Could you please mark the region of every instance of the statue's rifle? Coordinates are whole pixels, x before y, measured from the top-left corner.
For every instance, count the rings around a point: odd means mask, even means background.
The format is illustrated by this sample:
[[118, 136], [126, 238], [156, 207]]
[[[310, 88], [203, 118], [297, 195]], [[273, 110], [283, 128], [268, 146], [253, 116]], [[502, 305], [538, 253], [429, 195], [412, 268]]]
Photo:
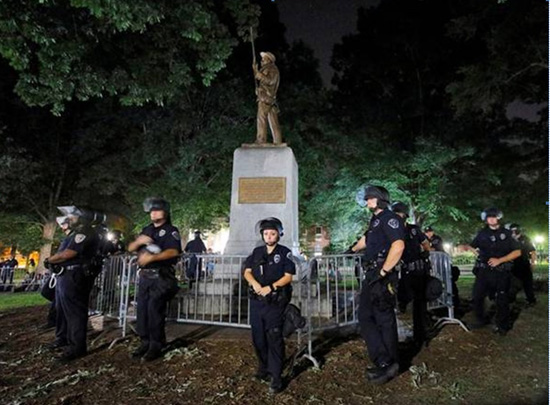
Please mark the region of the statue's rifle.
[[[255, 47], [254, 40], [253, 29], [251, 25], [250, 30], [250, 39], [252, 48], [253, 64], [255, 66], [257, 66], [256, 57]], [[257, 88], [258, 86], [257, 81], [255, 75], [254, 76], [254, 80], [256, 93], [257, 95]]]

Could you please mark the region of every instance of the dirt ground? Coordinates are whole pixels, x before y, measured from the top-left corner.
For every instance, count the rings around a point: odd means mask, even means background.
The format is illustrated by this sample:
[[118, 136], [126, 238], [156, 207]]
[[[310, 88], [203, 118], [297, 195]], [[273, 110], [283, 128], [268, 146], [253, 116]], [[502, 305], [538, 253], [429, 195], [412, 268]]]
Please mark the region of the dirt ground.
[[[0, 403], [5, 404], [240, 404], [477, 404], [548, 404], [548, 295], [539, 295], [539, 305], [528, 310], [520, 301], [513, 306], [516, 319], [513, 330], [505, 337], [493, 335], [490, 327], [469, 333], [454, 325], [446, 326], [415, 356], [403, 345], [403, 359], [412, 358], [410, 362], [396, 379], [383, 386], [370, 386], [365, 377], [365, 369], [368, 363], [364, 342], [355, 334], [322, 337], [315, 343], [317, 359], [322, 362], [319, 369], [313, 367], [309, 361], [298, 358], [289, 377], [287, 390], [275, 396], [269, 396], [266, 383], [255, 382], [252, 378], [256, 363], [248, 330], [169, 324], [167, 338], [173, 342], [164, 359], [145, 364], [130, 360], [129, 354], [139, 343], [134, 336], [107, 348], [120, 331], [114, 329], [100, 334], [89, 331], [90, 354], [69, 364], [60, 364], [53, 353], [45, 349], [45, 344], [54, 340], [54, 331], [39, 329], [46, 317], [47, 306], [0, 311]], [[292, 358], [298, 348], [294, 339], [287, 343], [287, 357]], [[472, 320], [472, 313], [466, 313], [464, 321]]]

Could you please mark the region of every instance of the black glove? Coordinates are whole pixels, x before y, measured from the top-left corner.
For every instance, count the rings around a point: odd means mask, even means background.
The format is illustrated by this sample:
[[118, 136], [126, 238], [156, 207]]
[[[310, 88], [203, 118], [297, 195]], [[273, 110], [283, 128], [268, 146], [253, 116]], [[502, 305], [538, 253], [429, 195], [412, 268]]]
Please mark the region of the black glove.
[[423, 259], [429, 259], [430, 255], [430, 252], [428, 251], [423, 250], [420, 254], [420, 257]]
[[366, 274], [366, 280], [369, 285], [373, 285], [374, 284], [383, 278], [384, 277], [380, 275], [380, 271], [378, 270], [371, 270], [373, 271], [368, 271]]
[[45, 268], [48, 269], [50, 269], [51, 265], [51, 263], [50, 263], [48, 258], [47, 257], [44, 261], [44, 263], [43, 263]]

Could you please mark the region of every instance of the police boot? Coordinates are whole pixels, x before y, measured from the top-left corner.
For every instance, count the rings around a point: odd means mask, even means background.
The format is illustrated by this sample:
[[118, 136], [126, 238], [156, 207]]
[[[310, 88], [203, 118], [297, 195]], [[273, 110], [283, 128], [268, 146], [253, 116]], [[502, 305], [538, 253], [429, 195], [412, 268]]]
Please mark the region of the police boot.
[[254, 375], [254, 377], [255, 379], [260, 381], [265, 382], [269, 381], [269, 374], [268, 372], [264, 370], [258, 369]]
[[141, 359], [142, 362], [148, 362], [153, 361], [161, 357], [162, 357], [162, 353], [160, 349], [149, 349]]
[[138, 348], [131, 353], [131, 357], [134, 359], [138, 359], [142, 357], [142, 356], [146, 354], [149, 348], [149, 344], [142, 343]]
[[394, 363], [387, 365], [381, 365], [378, 374], [369, 381], [372, 383], [378, 385], [384, 384], [385, 383], [396, 377], [399, 371], [399, 367], [398, 363]]
[[68, 344], [66, 341], [56, 340], [54, 342], [46, 345], [46, 348], [49, 350], [56, 350], [61, 349], [67, 346]]
[[508, 330], [509, 329], [505, 329], [497, 326], [493, 329], [493, 333], [494, 333], [500, 336], [505, 336], [507, 334]]
[[269, 394], [276, 394], [282, 392], [284, 389], [284, 385], [281, 378], [272, 378], [269, 389]]
[[367, 378], [369, 381], [374, 378], [376, 378], [379, 374], [381, 370], [382, 369], [378, 366], [375, 365], [367, 367], [366, 372]]

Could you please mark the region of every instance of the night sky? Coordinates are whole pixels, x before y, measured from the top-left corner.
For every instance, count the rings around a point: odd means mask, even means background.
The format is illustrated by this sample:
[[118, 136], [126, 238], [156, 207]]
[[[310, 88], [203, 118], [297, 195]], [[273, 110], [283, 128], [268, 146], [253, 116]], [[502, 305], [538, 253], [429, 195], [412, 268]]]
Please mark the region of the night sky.
[[325, 85], [329, 85], [334, 71], [330, 66], [330, 61], [333, 45], [341, 40], [342, 36], [356, 32], [357, 11], [358, 7], [371, 7], [378, 4], [380, 0], [347, 0], [343, 1], [329, 0], [276, 0], [280, 14], [280, 20], [287, 27], [286, 36], [289, 43], [301, 39], [314, 50], [315, 56], [320, 60], [320, 72]]

